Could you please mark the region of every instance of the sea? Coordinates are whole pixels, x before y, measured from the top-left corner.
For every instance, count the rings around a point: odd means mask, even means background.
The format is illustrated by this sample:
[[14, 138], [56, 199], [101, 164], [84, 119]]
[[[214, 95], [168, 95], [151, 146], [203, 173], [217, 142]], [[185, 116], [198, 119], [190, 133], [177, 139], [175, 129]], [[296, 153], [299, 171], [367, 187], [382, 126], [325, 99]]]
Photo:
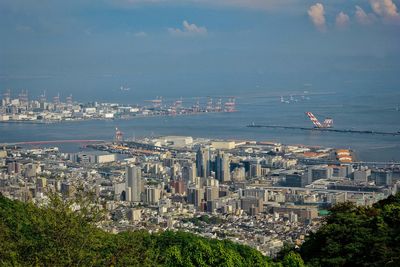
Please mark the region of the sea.
[[[400, 136], [350, 133], [308, 131], [289, 129], [253, 128], [246, 126], [252, 123], [256, 124], [310, 127], [314, 126], [304, 113], [311, 110], [321, 122], [327, 117], [333, 118], [335, 129], [370, 130], [375, 131], [396, 132], [400, 131], [400, 93], [391, 91], [381, 93], [371, 92], [310, 92], [302, 90], [291, 94], [277, 92], [269, 93], [258, 92], [249, 94], [238, 94], [235, 98], [237, 111], [230, 113], [208, 113], [193, 115], [137, 118], [126, 120], [94, 120], [45, 124], [21, 123], [0, 123], [0, 143], [15, 142], [79, 139], [114, 140], [115, 128], [119, 128], [124, 134], [124, 138], [136, 138], [167, 135], [175, 135], [222, 139], [269, 141], [287, 144], [300, 144], [336, 148], [348, 148], [354, 150], [358, 160], [363, 161], [377, 162], [390, 161], [400, 162]], [[204, 106], [207, 100], [207, 96], [195, 97], [183, 97], [183, 104], [189, 106], [199, 99]], [[82, 149], [78, 144], [65, 144], [59, 146], [62, 151], [73, 152]], [[122, 95], [121, 100], [126, 102], [126, 98]], [[137, 104], [144, 104], [149, 102], [137, 102]], [[215, 94], [214, 99], [220, 97]], [[170, 102], [175, 98], [170, 97]]]

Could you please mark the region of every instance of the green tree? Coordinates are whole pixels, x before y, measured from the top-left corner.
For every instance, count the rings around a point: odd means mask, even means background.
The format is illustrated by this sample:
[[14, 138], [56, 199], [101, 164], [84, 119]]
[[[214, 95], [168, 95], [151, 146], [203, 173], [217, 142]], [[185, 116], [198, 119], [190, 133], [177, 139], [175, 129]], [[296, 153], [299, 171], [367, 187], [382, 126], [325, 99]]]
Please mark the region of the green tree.
[[285, 267], [305, 267], [304, 262], [300, 255], [298, 253], [291, 251], [286, 255], [285, 255], [283, 259], [282, 264]]
[[97, 226], [103, 215], [102, 209], [90, 193], [81, 191], [74, 199], [64, 199], [56, 195], [52, 195], [48, 203], [44, 203], [39, 207], [29, 203], [25, 203], [10, 200], [0, 195], [0, 266], [236, 266], [269, 266], [271, 261], [255, 249], [225, 240], [224, 241], [204, 238], [190, 233], [168, 231], [151, 234], [145, 231], [124, 232], [113, 234], [100, 230]]
[[371, 207], [358, 207], [350, 203], [343, 203], [332, 208], [330, 214], [326, 219], [326, 223], [315, 233], [312, 232], [300, 249], [301, 255], [308, 265], [316, 266], [400, 266], [400, 193], [379, 202]]

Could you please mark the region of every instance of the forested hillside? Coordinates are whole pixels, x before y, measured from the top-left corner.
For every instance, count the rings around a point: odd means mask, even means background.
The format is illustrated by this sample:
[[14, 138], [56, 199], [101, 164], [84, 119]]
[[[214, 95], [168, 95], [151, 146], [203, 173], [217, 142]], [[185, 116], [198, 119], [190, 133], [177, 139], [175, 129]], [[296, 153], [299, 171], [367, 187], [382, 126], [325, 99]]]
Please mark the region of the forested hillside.
[[300, 251], [303, 258], [309, 266], [400, 266], [400, 192], [396, 196], [392, 196], [373, 205], [373, 207], [357, 207], [349, 203], [340, 204], [332, 208], [330, 214], [326, 219], [326, 224], [319, 229], [316, 233], [310, 235], [306, 241], [301, 247]]
[[52, 204], [46, 208], [38, 208], [32, 204], [27, 204], [17, 201], [12, 201], [0, 196], [0, 266], [156, 266], [269, 266], [271, 261], [255, 249], [228, 241], [213, 240], [200, 237], [189, 233], [168, 231], [156, 234], [152, 234], [142, 231], [113, 234], [105, 232], [94, 226], [95, 218], [85, 211], [79, 212], [72, 210], [68, 203], [56, 198], [52, 200]]
[[400, 193], [377, 203], [372, 207], [356, 207], [348, 202], [334, 207], [326, 219], [326, 223], [315, 233], [310, 234], [300, 249], [285, 249], [277, 260], [273, 261], [256, 250], [247, 246], [239, 245], [232, 242], [203, 238], [189, 233], [168, 231], [152, 234], [142, 231], [113, 234], [104, 231], [95, 226], [102, 218], [97, 209], [87, 208], [76, 211], [70, 203], [56, 197], [45, 207], [39, 208], [33, 205], [10, 200], [0, 195], [0, 266], [300, 266], [400, 266]]

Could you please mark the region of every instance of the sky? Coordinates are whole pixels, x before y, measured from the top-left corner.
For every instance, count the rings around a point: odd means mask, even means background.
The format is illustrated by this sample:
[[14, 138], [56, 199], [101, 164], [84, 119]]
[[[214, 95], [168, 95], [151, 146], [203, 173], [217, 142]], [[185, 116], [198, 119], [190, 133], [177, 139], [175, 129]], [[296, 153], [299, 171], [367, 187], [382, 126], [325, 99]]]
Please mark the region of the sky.
[[45, 89], [49, 96], [59, 93], [63, 96], [71, 94], [78, 99], [118, 100], [127, 96], [119, 91], [120, 86], [130, 87], [129, 97], [146, 98], [158, 96], [238, 95], [309, 90], [320, 91], [379, 92], [399, 91], [400, 49], [400, 0], [332, 0], [328, 1], [290, 0], [75, 0], [64, 1], [53, 0], [0, 0], [0, 90], [10, 89], [16, 93], [26, 88], [33, 97]]

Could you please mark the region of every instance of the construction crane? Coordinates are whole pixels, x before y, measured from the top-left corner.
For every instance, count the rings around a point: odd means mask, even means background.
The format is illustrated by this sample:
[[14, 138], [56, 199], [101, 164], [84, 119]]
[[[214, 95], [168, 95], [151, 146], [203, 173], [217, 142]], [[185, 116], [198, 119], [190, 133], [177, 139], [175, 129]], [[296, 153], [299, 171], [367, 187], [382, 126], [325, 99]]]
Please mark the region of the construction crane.
[[207, 100], [206, 111], [208, 112], [212, 112], [213, 110], [213, 99], [209, 96], [208, 95]]
[[54, 105], [60, 105], [61, 103], [60, 98], [60, 94], [58, 93], [57, 95], [53, 97], [53, 101]]
[[70, 96], [66, 97], [66, 103], [68, 108], [71, 109], [73, 105], [73, 101], [72, 96], [71, 94]]
[[45, 103], [46, 101], [46, 90], [44, 90], [42, 94], [40, 96], [40, 103]]
[[315, 128], [332, 128], [333, 126], [333, 119], [328, 117], [321, 123], [312, 112], [306, 112], [306, 114], [314, 125]]
[[198, 97], [197, 96], [196, 101], [192, 107], [193, 112], [200, 112], [200, 101]]
[[215, 109], [217, 112], [221, 112], [222, 110], [222, 100], [223, 99], [219, 98], [216, 103], [215, 108]]
[[11, 91], [12, 90], [8, 89], [4, 92], [3, 96], [3, 100], [5, 105], [9, 104], [11, 100]]
[[173, 105], [172, 103], [171, 108], [176, 110], [177, 109], [183, 108], [182, 107], [183, 100], [182, 97], [181, 98], [173, 102]]
[[20, 100], [21, 105], [28, 105], [28, 91], [26, 90], [22, 90], [18, 97], [19, 97], [19, 102]]
[[225, 108], [225, 112], [235, 112], [236, 110], [236, 108], [235, 97], [229, 97], [228, 101], [224, 104]]

